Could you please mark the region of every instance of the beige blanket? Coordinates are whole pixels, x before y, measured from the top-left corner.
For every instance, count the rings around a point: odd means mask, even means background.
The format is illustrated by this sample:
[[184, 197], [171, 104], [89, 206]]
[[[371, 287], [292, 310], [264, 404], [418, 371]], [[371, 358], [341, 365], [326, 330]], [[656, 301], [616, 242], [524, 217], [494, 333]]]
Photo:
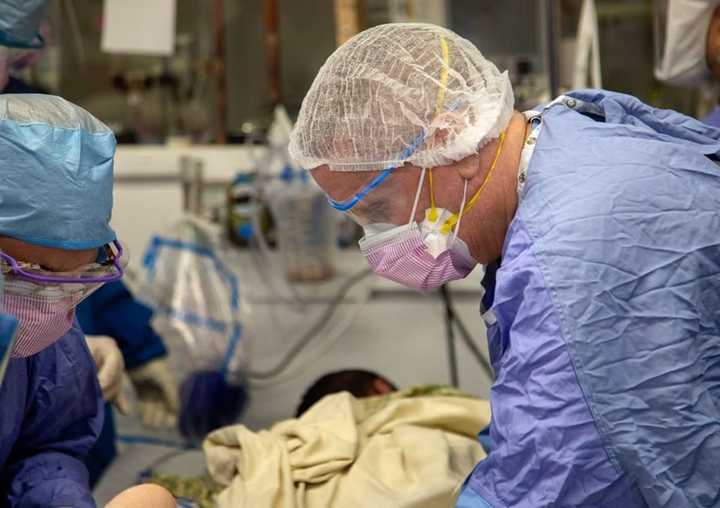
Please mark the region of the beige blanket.
[[204, 445], [210, 473], [213, 479], [225, 487], [217, 498], [220, 508], [384, 508], [434, 508], [453, 507], [460, 486], [473, 467], [485, 454], [476, 439], [476, 434], [490, 422], [490, 410], [488, 401], [462, 397], [444, 396], [394, 397], [383, 399], [356, 399], [346, 392], [327, 396], [298, 419], [284, 421], [272, 427], [269, 431], [253, 432], [241, 425], [223, 428], [211, 434]]

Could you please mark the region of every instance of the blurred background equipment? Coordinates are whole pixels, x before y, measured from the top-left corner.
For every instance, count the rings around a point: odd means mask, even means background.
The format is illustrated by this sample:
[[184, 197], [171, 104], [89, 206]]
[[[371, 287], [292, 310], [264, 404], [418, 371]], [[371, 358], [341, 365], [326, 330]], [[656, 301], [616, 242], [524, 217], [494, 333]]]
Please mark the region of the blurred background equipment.
[[247, 319], [242, 318], [248, 311], [244, 308], [242, 288], [238, 277], [216, 256], [214, 231], [199, 220], [189, 218], [177, 224], [169, 233], [154, 237], [144, 257], [144, 273], [142, 295], [157, 313], [156, 325], [165, 338], [177, 373], [181, 373], [179, 429], [185, 438], [199, 443], [210, 430], [238, 421], [247, 401], [246, 377], [250, 329]]
[[[589, 74], [588, 85], [597, 85], [599, 75], [605, 87], [630, 93], [648, 102], [696, 114], [701, 92], [691, 89], [675, 89], [655, 81], [652, 70], [655, 53], [653, 10], [664, 1], [634, 0], [514, 0], [508, 4], [485, 0], [309, 0], [303, 3], [286, 0], [258, 0], [198, 2], [183, 0], [155, 2], [117, 1], [81, 3], [76, 0], [51, 2], [43, 34], [47, 42], [42, 58], [34, 65], [21, 64], [11, 73], [35, 86], [60, 94], [86, 107], [114, 127], [123, 143], [162, 143], [179, 139], [196, 143], [219, 142], [235, 143], [263, 139], [273, 121], [274, 106], [282, 103], [293, 118], [314, 75], [337, 44], [366, 27], [393, 21], [424, 21], [448, 26], [479, 46], [485, 55], [510, 72], [520, 109], [532, 107], [552, 96], [553, 81], [561, 92], [582, 83], [576, 77]], [[132, 12], [146, 12], [133, 18], [146, 21], [123, 31], [122, 16]]]
[[333, 260], [337, 242], [336, 224], [337, 226], [336, 212], [332, 210], [323, 192], [309, 181], [309, 176], [305, 171], [295, 172], [288, 166], [279, 181], [269, 189], [269, 197], [277, 229], [278, 244], [281, 250], [285, 273], [289, 282], [303, 282], [322, 281], [331, 278], [335, 272]]
[[671, 85], [693, 89], [698, 96], [698, 101], [695, 113], [706, 123], [716, 126], [720, 125], [720, 108], [718, 104], [718, 95], [720, 78], [720, 4], [717, 0], [655, 0], [653, 7], [654, 17], [655, 75], [658, 79]]
[[109, 53], [169, 56], [173, 54], [175, 49], [176, 0], [156, 0], [152, 2], [146, 2], [142, 0], [104, 0], [103, 18], [104, 22], [101, 43], [101, 49]]

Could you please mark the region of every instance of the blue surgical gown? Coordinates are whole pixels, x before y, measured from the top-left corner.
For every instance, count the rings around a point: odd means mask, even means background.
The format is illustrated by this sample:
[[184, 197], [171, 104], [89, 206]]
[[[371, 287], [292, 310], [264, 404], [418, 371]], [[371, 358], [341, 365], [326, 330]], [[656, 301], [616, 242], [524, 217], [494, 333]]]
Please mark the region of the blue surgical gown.
[[76, 321], [71, 330], [51, 346], [31, 357], [10, 359], [0, 392], [0, 497], [0, 507], [67, 507], [82, 508], [95, 506], [88, 487], [88, 475], [83, 459], [96, 440], [102, 425], [102, 400], [94, 364], [79, 326]]
[[577, 91], [543, 111], [541, 130], [528, 167], [517, 210], [506, 236], [499, 267], [488, 270], [483, 310], [488, 330], [489, 349], [496, 376], [492, 391], [491, 453], [471, 473], [456, 504], [460, 507], [720, 507], [720, 166], [720, 131], [672, 111], [653, 109], [631, 96], [603, 91]]
[[92, 294], [77, 307], [77, 316], [83, 330], [87, 335], [106, 335], [115, 339], [122, 352], [126, 368], [130, 370], [167, 354], [166, 349], [161, 338], [151, 327], [153, 313], [151, 309], [137, 301], [128, 290], [122, 281], [115, 281], [104, 285]]
[[716, 127], [720, 127], [720, 105], [715, 107], [712, 111], [702, 118], [701, 117], [701, 121], [709, 125]]

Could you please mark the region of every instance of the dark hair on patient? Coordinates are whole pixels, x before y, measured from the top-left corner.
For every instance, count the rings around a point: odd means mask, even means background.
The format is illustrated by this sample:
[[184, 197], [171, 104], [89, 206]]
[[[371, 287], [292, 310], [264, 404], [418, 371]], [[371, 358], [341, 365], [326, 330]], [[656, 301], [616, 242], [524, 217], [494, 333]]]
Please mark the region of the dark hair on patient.
[[297, 418], [321, 399], [330, 394], [345, 391], [349, 392], [354, 396], [360, 398], [379, 394], [377, 387], [378, 381], [390, 391], [396, 391], [397, 389], [394, 384], [379, 374], [371, 371], [358, 369], [347, 369], [326, 374], [315, 381], [304, 393], [296, 412]]

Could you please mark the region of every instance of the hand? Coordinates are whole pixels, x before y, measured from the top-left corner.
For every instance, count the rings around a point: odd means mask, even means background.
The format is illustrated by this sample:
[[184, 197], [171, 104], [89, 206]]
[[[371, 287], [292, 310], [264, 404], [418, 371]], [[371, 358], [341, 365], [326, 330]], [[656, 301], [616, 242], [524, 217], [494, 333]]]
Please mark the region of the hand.
[[143, 424], [149, 427], [172, 427], [176, 426], [179, 404], [178, 387], [176, 379], [166, 359], [160, 358], [151, 361], [144, 365], [129, 371], [129, 376], [135, 387], [139, 401], [140, 413]]
[[129, 404], [122, 391], [122, 385], [123, 375], [125, 371], [122, 354], [116, 344], [115, 340], [110, 337], [104, 336], [86, 336], [86, 340], [96, 366], [98, 373], [98, 379], [102, 392], [103, 397], [106, 401], [110, 402], [123, 414], [129, 413]]

